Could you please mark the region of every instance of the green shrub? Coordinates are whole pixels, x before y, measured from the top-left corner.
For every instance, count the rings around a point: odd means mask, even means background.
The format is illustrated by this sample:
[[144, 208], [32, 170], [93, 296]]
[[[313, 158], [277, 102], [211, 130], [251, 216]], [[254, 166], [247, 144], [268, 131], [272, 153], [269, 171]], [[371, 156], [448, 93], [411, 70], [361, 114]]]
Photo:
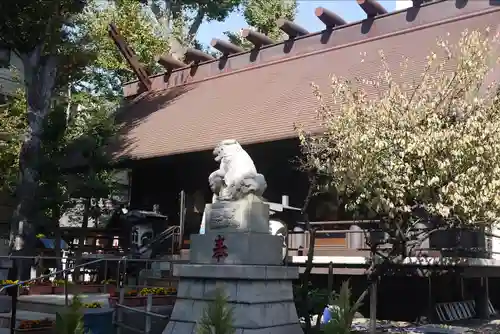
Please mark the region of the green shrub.
[[83, 315], [82, 308], [83, 310], [83, 305], [79, 297], [76, 294], [73, 298], [72, 302], [67, 311], [63, 313], [56, 313], [56, 334], [84, 334], [84, 326]]
[[340, 292], [335, 299], [330, 300], [330, 305], [333, 306], [334, 311], [330, 311], [331, 319], [327, 324], [325, 324], [323, 332], [326, 334], [350, 334], [354, 317], [362, 305], [363, 300], [367, 294], [367, 290], [358, 298], [356, 302], [352, 303], [351, 300], [352, 295], [349, 281], [343, 281]]
[[197, 334], [234, 334], [235, 330], [233, 326], [233, 309], [228, 305], [228, 301], [226, 295], [221, 289], [217, 289], [215, 293], [215, 300], [208, 305], [204, 310], [202, 317], [198, 323], [198, 327]]

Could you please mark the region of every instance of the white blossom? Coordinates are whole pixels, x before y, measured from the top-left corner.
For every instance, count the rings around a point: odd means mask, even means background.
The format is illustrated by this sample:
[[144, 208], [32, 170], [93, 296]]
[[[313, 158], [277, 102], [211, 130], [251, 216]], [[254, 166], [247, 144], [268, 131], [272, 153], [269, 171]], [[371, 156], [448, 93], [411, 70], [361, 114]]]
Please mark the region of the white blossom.
[[[312, 136], [298, 129], [304, 154], [304, 168], [313, 169], [327, 177], [328, 183], [350, 200], [345, 207], [354, 212], [368, 208], [373, 214], [392, 217], [410, 212], [412, 206], [424, 207], [430, 215], [454, 218], [469, 224], [492, 224], [500, 219], [500, 99], [496, 85], [485, 86], [485, 78], [499, 62], [491, 50], [499, 45], [496, 37], [488, 36], [488, 32], [464, 31], [457, 45], [451, 45], [445, 40], [438, 40], [438, 50], [430, 54], [419, 82], [402, 83], [399, 77], [393, 76], [382, 51], [380, 55], [384, 70], [376, 80], [350, 80], [333, 76], [331, 82], [331, 98], [325, 99], [316, 85], [312, 86], [319, 103], [318, 114], [323, 124], [323, 132]], [[373, 97], [366, 93], [367, 86], [376, 86], [380, 94]], [[407, 59], [400, 66], [407, 67]]]

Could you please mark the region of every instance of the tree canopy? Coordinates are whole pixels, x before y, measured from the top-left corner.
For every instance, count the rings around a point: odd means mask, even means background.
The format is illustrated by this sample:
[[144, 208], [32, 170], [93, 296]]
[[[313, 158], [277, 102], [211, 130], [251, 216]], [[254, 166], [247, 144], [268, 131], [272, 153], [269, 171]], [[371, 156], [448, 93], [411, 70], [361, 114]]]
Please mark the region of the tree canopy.
[[[500, 215], [500, 95], [496, 85], [488, 84], [489, 75], [498, 62], [498, 55], [492, 52], [498, 45], [498, 38], [487, 31], [465, 31], [456, 45], [443, 40], [438, 41], [438, 51], [429, 55], [427, 64], [418, 80], [404, 80], [391, 72], [384, 53], [380, 52], [383, 70], [377, 78], [357, 78], [353, 80], [332, 76], [330, 97], [324, 97], [318, 87], [314, 85], [314, 93], [319, 102], [318, 113], [324, 129], [319, 135], [306, 133], [298, 128], [304, 155], [304, 168], [315, 171], [320, 176], [324, 187], [337, 189], [347, 209], [358, 216], [398, 218], [424, 213], [428, 217], [436, 217], [453, 224], [489, 224], [499, 222]], [[367, 94], [367, 87], [374, 87], [380, 94], [376, 96]], [[407, 67], [408, 60], [404, 59], [402, 67], [403, 74]]]
[[24, 132], [26, 127], [26, 117], [25, 119], [26, 105], [23, 92], [18, 90], [16, 97], [8, 98], [5, 105], [0, 106], [0, 192], [5, 191], [13, 195], [17, 183], [18, 173], [18, 160], [21, 144], [21, 136]]
[[[277, 20], [282, 18], [293, 21], [295, 17], [297, 9], [297, 5], [296, 1], [280, 0], [246, 0], [242, 2], [243, 8], [243, 15], [247, 24], [258, 32], [265, 34], [273, 40], [277, 42], [283, 40], [284, 34], [277, 26]], [[225, 34], [232, 43], [248, 49], [253, 48], [253, 44], [242, 38], [240, 34], [234, 32], [226, 31]]]
[[87, 37], [89, 49], [96, 54], [96, 60], [92, 65], [94, 70], [92, 74], [94, 80], [99, 76], [102, 81], [99, 88], [103, 89], [110, 84], [116, 91], [120, 91], [120, 85], [127, 81], [135, 79], [134, 73], [118, 50], [113, 41], [108, 34], [108, 27], [111, 22], [115, 24], [127, 42], [135, 52], [140, 62], [145, 65], [150, 74], [156, 73], [160, 68], [156, 61], [158, 56], [168, 52], [169, 48], [168, 40], [162, 35], [160, 26], [148, 15], [146, 7], [135, 0], [122, 0], [103, 6], [96, 1], [86, 7], [81, 24], [82, 33]]
[[[16, 185], [16, 198], [18, 202], [11, 225], [11, 248], [23, 255], [31, 255], [36, 241], [35, 234], [46, 223], [51, 229], [56, 225], [62, 211], [72, 198], [79, 196], [101, 197], [109, 194], [109, 173], [98, 169], [105, 164], [102, 160], [107, 158], [102, 149], [115, 131], [113, 112], [116, 108], [120, 91], [115, 83], [127, 79], [127, 72], [118, 60], [118, 54], [107, 34], [107, 25], [112, 17], [103, 15], [96, 6], [97, 2], [68, 0], [64, 1], [3, 1], [0, 5], [0, 17], [3, 22], [0, 28], [1, 39], [21, 60], [23, 65], [20, 69], [22, 92], [1, 109], [2, 131], [9, 140], [2, 140], [2, 145], [7, 145], [0, 155], [2, 178]], [[124, 27], [134, 23], [130, 30], [125, 29], [125, 37], [152, 52], [165, 44], [161, 39], [157, 39], [147, 17], [130, 2], [121, 2], [126, 21], [122, 21]], [[62, 170], [74, 156], [78, 158], [84, 158], [89, 168], [86, 172], [72, 174], [70, 178]], [[26, 277], [30, 272], [24, 263], [20, 271], [20, 277]], [[142, 28], [142, 35], [132, 28]], [[144, 50], [145, 59], [150, 55]]]

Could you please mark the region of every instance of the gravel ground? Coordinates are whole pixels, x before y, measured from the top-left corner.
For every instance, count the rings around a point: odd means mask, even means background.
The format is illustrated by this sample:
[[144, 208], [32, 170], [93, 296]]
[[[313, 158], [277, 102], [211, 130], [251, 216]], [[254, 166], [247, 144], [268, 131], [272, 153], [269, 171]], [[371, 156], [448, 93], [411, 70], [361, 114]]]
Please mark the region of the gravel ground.
[[[500, 319], [496, 319], [494, 320], [486, 321], [472, 320], [452, 325], [434, 324], [423, 325], [419, 326], [408, 322], [384, 321], [377, 321], [378, 333], [395, 333], [418, 334], [500, 334]], [[362, 333], [368, 331], [369, 325], [369, 319], [363, 318], [356, 318], [353, 323], [353, 329]]]

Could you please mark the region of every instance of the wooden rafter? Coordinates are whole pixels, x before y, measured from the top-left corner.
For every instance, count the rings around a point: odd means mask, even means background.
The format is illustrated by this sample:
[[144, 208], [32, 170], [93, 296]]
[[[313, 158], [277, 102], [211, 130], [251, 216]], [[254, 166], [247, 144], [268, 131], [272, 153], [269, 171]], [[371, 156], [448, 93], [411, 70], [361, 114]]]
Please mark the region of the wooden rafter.
[[327, 28], [331, 28], [337, 26], [343, 25], [347, 23], [345, 20], [335, 13], [329, 10], [322, 7], [319, 7], [315, 9], [315, 14], [318, 18], [320, 20], [324, 23]]
[[226, 41], [219, 39], [212, 39], [210, 45], [221, 52], [225, 55], [240, 53], [245, 51], [244, 49], [236, 45]]
[[306, 30], [306, 29], [291, 21], [282, 18], [277, 20], [277, 24], [279, 28], [280, 29], [284, 32], [291, 38], [297, 38], [295, 37], [306, 35], [310, 33]]
[[254, 31], [250, 29], [244, 29], [242, 32], [242, 37], [246, 39], [253, 44], [257, 48], [267, 45], [270, 45], [275, 43], [274, 41], [267, 36], [261, 33]]
[[362, 10], [366, 13], [368, 17], [374, 17], [378, 15], [386, 14], [388, 13], [387, 11], [378, 1], [374, 0], [357, 0], [358, 5], [360, 6]]
[[131, 68], [139, 80], [144, 86], [148, 91], [151, 90], [152, 83], [146, 70], [143, 64], [140, 63], [135, 53], [122, 36], [114, 23], [110, 23], [108, 28], [108, 32], [110, 37], [114, 42], [120, 52], [124, 57]]

